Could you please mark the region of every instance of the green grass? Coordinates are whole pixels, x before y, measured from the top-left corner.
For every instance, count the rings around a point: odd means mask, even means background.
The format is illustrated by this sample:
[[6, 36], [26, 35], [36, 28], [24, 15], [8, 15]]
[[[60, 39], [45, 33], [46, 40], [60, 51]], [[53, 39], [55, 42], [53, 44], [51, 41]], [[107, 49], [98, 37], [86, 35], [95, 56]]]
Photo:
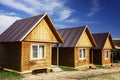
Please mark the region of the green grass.
[[77, 69], [70, 67], [60, 66], [60, 68], [64, 71], [77, 71]]
[[100, 65], [95, 66], [99, 69], [103, 69], [104, 67], [101, 65]]
[[107, 66], [97, 65], [97, 67], [96, 65], [97, 69], [111, 69], [111, 66]]
[[6, 79], [10, 80], [14, 80], [23, 78], [23, 75], [17, 74], [19, 73], [5, 71], [4, 70], [0, 70], [0, 80], [3, 79], [4, 79], [8, 80]]

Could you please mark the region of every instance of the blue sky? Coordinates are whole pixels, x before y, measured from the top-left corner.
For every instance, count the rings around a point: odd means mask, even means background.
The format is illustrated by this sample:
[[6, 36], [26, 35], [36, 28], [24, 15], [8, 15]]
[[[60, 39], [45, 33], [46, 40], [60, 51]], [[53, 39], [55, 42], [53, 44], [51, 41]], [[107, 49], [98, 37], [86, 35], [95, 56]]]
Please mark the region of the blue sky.
[[14, 21], [19, 19], [28, 17], [41, 14], [47, 12], [51, 18], [54, 24], [57, 28], [57, 29], [61, 28], [76, 27], [84, 25], [88, 25], [92, 33], [109, 32], [112, 34], [113, 38], [120, 38], [120, 26], [119, 28], [120, 22], [120, 0], [0, 0], [0, 33], [1, 33], [11, 25]]

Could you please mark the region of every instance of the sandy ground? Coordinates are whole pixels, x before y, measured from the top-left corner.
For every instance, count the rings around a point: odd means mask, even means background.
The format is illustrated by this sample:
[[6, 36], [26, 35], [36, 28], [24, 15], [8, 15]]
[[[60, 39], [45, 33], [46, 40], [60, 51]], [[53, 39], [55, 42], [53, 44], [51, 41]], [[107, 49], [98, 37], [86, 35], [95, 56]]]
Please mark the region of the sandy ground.
[[25, 74], [25, 78], [22, 80], [77, 80], [78, 78], [82, 78], [90, 76], [102, 74], [109, 73], [113, 73], [120, 72], [120, 67], [111, 67], [113, 68], [105, 69], [91, 69], [84, 71], [64, 71], [58, 72], [46, 73], [42, 73], [35, 75], [29, 74]]

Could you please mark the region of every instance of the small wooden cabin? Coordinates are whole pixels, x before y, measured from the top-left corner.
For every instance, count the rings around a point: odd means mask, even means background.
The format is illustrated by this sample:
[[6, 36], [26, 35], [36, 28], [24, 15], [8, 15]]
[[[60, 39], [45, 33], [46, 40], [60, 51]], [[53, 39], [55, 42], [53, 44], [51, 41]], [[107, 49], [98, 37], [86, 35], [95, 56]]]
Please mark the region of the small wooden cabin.
[[[58, 55], [59, 59], [59, 65], [64, 66], [79, 68], [80, 67], [86, 67], [84, 66], [88, 67], [89, 65], [89, 60], [90, 50], [92, 47], [96, 47], [96, 44], [91, 33], [90, 32], [90, 31], [87, 26], [80, 26], [82, 27], [69, 28], [63, 29], [59, 29], [58, 31], [62, 37], [64, 41], [64, 43], [63, 44], [59, 44], [59, 57]], [[53, 45], [54, 47], [53, 46], [52, 59], [52, 64], [55, 64], [53, 65], [57, 64], [57, 59], [56, 57], [57, 53], [55, 45]]]
[[31, 71], [37, 69], [49, 68], [51, 65], [52, 47], [52, 43], [61, 43], [63, 42], [60, 36], [54, 26], [51, 20], [47, 14], [47, 13], [40, 15], [24, 19], [18, 20], [11, 25], [7, 30], [0, 35], [0, 67], [6, 68], [8, 69], [15, 70], [20, 72], [24, 72]]
[[111, 65], [112, 56], [111, 55], [111, 50], [115, 48], [114, 43], [113, 45], [112, 37], [110, 33], [95, 33], [97, 34], [93, 34], [93, 36], [97, 44], [97, 47], [92, 49], [91, 51], [91, 55], [92, 55], [94, 56], [90, 56], [91, 60], [90, 59], [91, 63], [98, 65], [103, 65], [104, 66]]

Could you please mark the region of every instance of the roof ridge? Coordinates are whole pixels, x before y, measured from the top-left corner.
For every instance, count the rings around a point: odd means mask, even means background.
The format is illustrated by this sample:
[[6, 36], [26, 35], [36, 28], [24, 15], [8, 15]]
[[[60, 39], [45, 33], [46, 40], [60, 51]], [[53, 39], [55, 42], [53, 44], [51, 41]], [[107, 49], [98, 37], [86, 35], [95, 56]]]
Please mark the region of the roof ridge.
[[78, 26], [80, 27], [75, 27], [63, 28], [57, 30], [63, 30], [72, 29], [81, 28], [85, 28], [87, 26]]
[[28, 17], [17, 20], [16, 21], [24, 20], [36, 17], [45, 15], [46, 13], [42, 14], [41, 14]]
[[101, 32], [97, 33], [91, 33], [95, 35], [96, 34], [110, 34], [110, 32]]

